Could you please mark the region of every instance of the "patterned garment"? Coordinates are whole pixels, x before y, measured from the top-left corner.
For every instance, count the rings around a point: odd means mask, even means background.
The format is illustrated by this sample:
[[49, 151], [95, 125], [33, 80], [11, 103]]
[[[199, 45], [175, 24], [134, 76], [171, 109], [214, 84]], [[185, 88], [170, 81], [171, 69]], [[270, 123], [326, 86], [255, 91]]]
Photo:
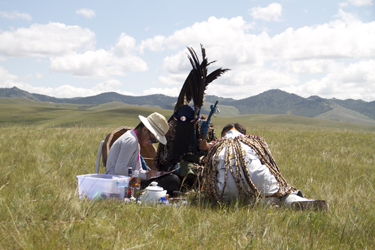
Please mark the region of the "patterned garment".
[[251, 200], [257, 197], [262, 198], [266, 198], [270, 197], [281, 198], [297, 190], [285, 181], [278, 168], [264, 139], [257, 136], [244, 136], [238, 132], [231, 130], [221, 139], [216, 142], [212, 147], [208, 156], [208, 159], [204, 169], [204, 177], [206, 181], [205, 189], [207, 192], [208, 197], [214, 198], [218, 201], [225, 200], [229, 200], [233, 198], [247, 197]]

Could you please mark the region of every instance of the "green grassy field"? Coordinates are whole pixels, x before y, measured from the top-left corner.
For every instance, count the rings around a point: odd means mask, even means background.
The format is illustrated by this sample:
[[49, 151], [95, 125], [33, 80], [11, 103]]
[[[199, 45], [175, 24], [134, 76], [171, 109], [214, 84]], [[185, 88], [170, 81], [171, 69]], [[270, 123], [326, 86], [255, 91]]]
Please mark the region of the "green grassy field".
[[[128, 106], [124, 107], [96, 107], [31, 103], [25, 101], [11, 104], [0, 100], [0, 157], [2, 165], [0, 172], [0, 249], [375, 249], [375, 212], [374, 208], [375, 160], [375, 126], [357, 125], [291, 116], [265, 116], [261, 115], [228, 117], [214, 117], [213, 121], [218, 132], [228, 121], [236, 121], [244, 124], [249, 134], [258, 134], [266, 139], [285, 179], [310, 198], [328, 200], [329, 212], [294, 211], [284, 207], [245, 206], [240, 203], [213, 205], [202, 199], [180, 206], [145, 206], [120, 202], [113, 200], [78, 200], [77, 175], [93, 173], [98, 145], [108, 132], [122, 125], [131, 126], [138, 124], [137, 114], [148, 115], [153, 109]], [[171, 112], [167, 110], [157, 110], [168, 118]]]

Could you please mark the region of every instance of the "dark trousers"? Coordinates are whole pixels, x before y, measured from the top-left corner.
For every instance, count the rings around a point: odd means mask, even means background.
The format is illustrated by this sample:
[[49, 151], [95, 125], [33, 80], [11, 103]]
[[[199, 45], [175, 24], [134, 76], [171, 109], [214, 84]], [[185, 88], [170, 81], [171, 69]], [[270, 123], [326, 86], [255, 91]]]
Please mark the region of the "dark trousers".
[[179, 188], [181, 183], [180, 178], [176, 175], [172, 173], [165, 175], [155, 178], [147, 180], [142, 180], [141, 183], [141, 189], [143, 189], [150, 185], [151, 182], [156, 182], [159, 184], [157, 185], [161, 187], [165, 190], [167, 190], [167, 194], [172, 195], [173, 195], [173, 191], [179, 191]]

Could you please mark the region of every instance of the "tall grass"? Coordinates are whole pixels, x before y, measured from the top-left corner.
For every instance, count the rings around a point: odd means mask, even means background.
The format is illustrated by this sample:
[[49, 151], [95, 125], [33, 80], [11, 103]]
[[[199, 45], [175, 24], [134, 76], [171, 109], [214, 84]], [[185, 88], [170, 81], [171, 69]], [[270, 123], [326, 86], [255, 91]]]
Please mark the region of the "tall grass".
[[76, 175], [93, 173], [99, 143], [111, 129], [107, 127], [73, 127], [44, 129], [28, 126], [0, 127], [0, 249], [373, 249], [375, 245], [375, 224], [374, 195], [375, 173], [373, 169], [375, 164], [375, 133], [340, 129], [292, 127], [251, 127], [247, 125], [248, 133], [255, 133], [266, 139], [285, 179], [310, 198], [328, 200], [330, 208], [327, 213], [307, 211], [303, 212], [293, 211], [285, 207], [247, 206], [239, 203], [213, 205], [204, 200], [197, 200], [186, 205], [168, 206], [145, 206], [125, 203], [114, 200], [78, 200]]

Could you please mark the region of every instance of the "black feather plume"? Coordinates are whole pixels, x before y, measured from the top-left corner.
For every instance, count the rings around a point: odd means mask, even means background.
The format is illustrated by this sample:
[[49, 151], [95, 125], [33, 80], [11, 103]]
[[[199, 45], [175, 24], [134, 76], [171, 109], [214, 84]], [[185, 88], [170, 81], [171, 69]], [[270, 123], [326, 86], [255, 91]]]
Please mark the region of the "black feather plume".
[[177, 112], [180, 107], [188, 103], [193, 100], [195, 111], [195, 117], [203, 105], [204, 99], [205, 91], [209, 83], [210, 83], [219, 77], [230, 69], [224, 69], [220, 68], [207, 75], [207, 66], [216, 61], [208, 63], [206, 56], [205, 48], [201, 45], [202, 57], [202, 63], [200, 63], [196, 53], [193, 48], [187, 47], [190, 55], [188, 53], [188, 58], [193, 68], [186, 79], [183, 86], [181, 90], [175, 106], [174, 112]]

